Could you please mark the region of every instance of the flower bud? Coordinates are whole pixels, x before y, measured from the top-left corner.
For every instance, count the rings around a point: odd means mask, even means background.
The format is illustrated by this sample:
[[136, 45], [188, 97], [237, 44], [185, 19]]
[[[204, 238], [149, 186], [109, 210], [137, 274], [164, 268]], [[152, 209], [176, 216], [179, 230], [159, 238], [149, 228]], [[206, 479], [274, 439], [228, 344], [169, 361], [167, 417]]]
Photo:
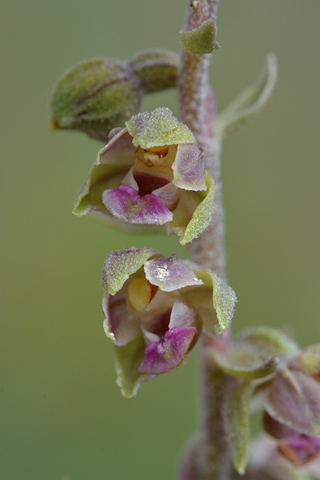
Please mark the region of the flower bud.
[[295, 368], [294, 361], [288, 365], [289, 366], [281, 368], [264, 393], [264, 407], [268, 414], [281, 424], [285, 425], [301, 434], [312, 436], [320, 436], [320, 385], [316, 378], [299, 369]]
[[314, 345], [298, 353], [293, 358], [289, 357], [283, 367], [279, 370], [265, 390], [263, 397], [264, 411], [264, 426], [269, 435], [277, 440], [278, 451], [290, 462], [296, 466], [301, 466], [316, 458], [320, 450], [320, 395], [319, 372], [319, 359], [320, 345]]
[[179, 57], [176, 53], [169, 51], [157, 49], [139, 52], [130, 59], [128, 61], [134, 72], [140, 80], [145, 93], [150, 93], [166, 89], [176, 87], [178, 78], [179, 68]]
[[138, 112], [141, 104], [142, 91], [140, 81], [127, 63], [108, 58], [93, 58], [79, 63], [66, 71], [56, 85], [51, 96], [50, 106], [53, 128], [79, 130], [100, 141], [107, 141], [109, 131], [115, 127], [123, 126], [130, 117]]

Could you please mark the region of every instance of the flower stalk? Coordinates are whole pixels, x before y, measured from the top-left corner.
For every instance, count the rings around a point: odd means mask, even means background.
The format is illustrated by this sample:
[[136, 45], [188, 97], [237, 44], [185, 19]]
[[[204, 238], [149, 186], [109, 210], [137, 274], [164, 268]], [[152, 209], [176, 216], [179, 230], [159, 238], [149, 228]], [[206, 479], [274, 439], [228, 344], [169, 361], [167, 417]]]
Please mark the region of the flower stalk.
[[[208, 55], [197, 56], [183, 49], [179, 84], [181, 117], [183, 122], [187, 124], [194, 134], [200, 147], [206, 151], [205, 158], [206, 167], [214, 180], [215, 188], [215, 204], [213, 217], [207, 230], [190, 244], [189, 249], [191, 258], [200, 265], [205, 265], [217, 273], [221, 278], [225, 279], [224, 222], [220, 176], [220, 165], [221, 143], [220, 139], [214, 136], [215, 105], [213, 96], [208, 81], [208, 71], [209, 59]], [[193, 466], [193, 472], [197, 472], [193, 480], [228, 480], [230, 476], [231, 465], [228, 444], [223, 415], [225, 401], [226, 375], [220, 371], [209, 353], [212, 348], [224, 351], [227, 347], [229, 335], [227, 331], [221, 340], [215, 340], [203, 333], [201, 347], [201, 414], [199, 456], [197, 467]], [[200, 26], [202, 22], [211, 18], [215, 23], [217, 7], [217, 1], [210, 1], [202, 0], [198, 2], [191, 2], [188, 9], [187, 23], [185, 29], [189, 31]]]

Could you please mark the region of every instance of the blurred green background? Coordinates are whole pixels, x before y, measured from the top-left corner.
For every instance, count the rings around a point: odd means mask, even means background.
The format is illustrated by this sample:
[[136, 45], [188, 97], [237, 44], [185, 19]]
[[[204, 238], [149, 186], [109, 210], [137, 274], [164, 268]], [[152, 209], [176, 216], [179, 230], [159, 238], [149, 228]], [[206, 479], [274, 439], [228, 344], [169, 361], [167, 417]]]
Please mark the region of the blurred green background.
[[[1, 54], [1, 176], [2, 254], [1, 307], [2, 311], [1, 366], [0, 480], [61, 480], [68, 476], [73, 480], [174, 480], [180, 447], [195, 428], [197, 420], [197, 354], [182, 369], [144, 385], [137, 398], [127, 401], [122, 398], [115, 384], [111, 342], [105, 338], [102, 328], [100, 274], [105, 257], [112, 249], [132, 246], [153, 246], [168, 254], [174, 251], [183, 252], [176, 238], [150, 237], [130, 237], [112, 231], [88, 217], [80, 219], [70, 215], [74, 199], [101, 144], [76, 133], [51, 133], [48, 115], [48, 101], [52, 86], [64, 70], [81, 59], [101, 55], [125, 58], [137, 50], [152, 47], [179, 49], [177, 32], [183, 25], [187, 0], [140, 0], [94, 1], [2, 0], [0, 22]], [[279, 82], [271, 101], [258, 120], [226, 140], [223, 155], [223, 172], [229, 279], [239, 298], [234, 324], [234, 332], [248, 325], [262, 324], [293, 327], [301, 344], [320, 342], [319, 305], [320, 277], [320, 189], [319, 135], [320, 99], [319, 30], [320, 0], [220, 0], [218, 40], [223, 47], [213, 57], [210, 70], [220, 110], [257, 76], [267, 52], [273, 49], [278, 55], [280, 67]], [[147, 111], [164, 104], [177, 113], [175, 92], [149, 97], [144, 106]]]

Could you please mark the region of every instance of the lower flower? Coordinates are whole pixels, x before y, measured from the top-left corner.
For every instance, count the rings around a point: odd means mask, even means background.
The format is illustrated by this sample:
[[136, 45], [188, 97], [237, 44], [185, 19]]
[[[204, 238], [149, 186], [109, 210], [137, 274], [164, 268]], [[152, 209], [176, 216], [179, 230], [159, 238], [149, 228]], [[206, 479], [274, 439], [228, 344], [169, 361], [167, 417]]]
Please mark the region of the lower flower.
[[215, 276], [211, 277], [211, 288], [207, 272], [202, 270], [195, 271], [175, 254], [168, 259], [152, 249], [132, 249], [112, 252], [107, 258], [102, 275], [103, 297], [103, 310], [105, 315], [104, 328], [107, 336], [113, 340], [115, 347], [116, 368], [118, 375], [118, 383], [124, 396], [128, 398], [135, 394], [142, 382], [152, 376], [168, 372], [181, 364], [195, 344], [203, 328], [209, 331], [215, 332], [226, 328], [231, 319], [235, 297], [231, 289]]

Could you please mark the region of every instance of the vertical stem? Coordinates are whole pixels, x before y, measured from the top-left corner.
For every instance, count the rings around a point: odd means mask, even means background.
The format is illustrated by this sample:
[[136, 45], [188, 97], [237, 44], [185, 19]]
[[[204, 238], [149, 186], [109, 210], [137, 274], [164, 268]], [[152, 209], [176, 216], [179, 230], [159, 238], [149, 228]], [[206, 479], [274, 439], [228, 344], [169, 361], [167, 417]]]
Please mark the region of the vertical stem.
[[[215, 105], [207, 74], [209, 62], [209, 55], [196, 56], [183, 49], [181, 59], [181, 67], [179, 81], [180, 109], [182, 121], [193, 131], [198, 143], [206, 152], [205, 160], [207, 169], [215, 181], [215, 209], [212, 222], [209, 227], [200, 237], [191, 243], [190, 250], [192, 258], [201, 264], [206, 264], [218, 274], [221, 278], [225, 278], [224, 226], [220, 177], [220, 155], [221, 145], [219, 139], [213, 137], [213, 127], [215, 112]], [[217, 6], [217, 0], [191, 0], [188, 11], [186, 30], [191, 30], [198, 27], [201, 23], [212, 15], [215, 17]]]
[[[214, 99], [208, 84], [207, 73], [209, 61], [208, 55], [195, 56], [183, 49], [179, 84], [180, 104], [182, 121], [187, 124], [194, 133], [200, 147], [204, 148], [207, 169], [213, 178], [215, 185], [215, 208], [212, 220], [207, 230], [198, 238], [194, 240], [189, 248], [191, 258], [199, 264], [211, 269], [224, 280], [225, 276], [224, 221], [220, 177], [220, 160], [221, 146], [219, 138], [214, 138], [212, 130], [214, 120], [215, 108]], [[182, 472], [181, 480], [226, 480], [230, 478], [231, 465], [226, 432], [223, 418], [225, 387], [226, 377], [221, 372], [207, 353], [209, 349], [214, 348], [222, 350], [228, 347], [228, 336], [227, 332], [221, 340], [215, 340], [205, 334], [202, 335], [201, 354], [201, 421], [200, 442], [197, 447], [197, 455], [189, 456], [189, 463]], [[217, 0], [200, 0], [190, 2], [188, 11], [186, 30], [189, 31], [197, 27], [205, 20], [216, 16]]]
[[[194, 134], [199, 140], [200, 145], [205, 139], [206, 135], [203, 134], [203, 129], [205, 113], [205, 103], [207, 79], [207, 72], [209, 60], [208, 55], [196, 56], [183, 49], [181, 57], [181, 69], [179, 81], [180, 109], [181, 116], [183, 120], [192, 130]], [[187, 16], [186, 31], [192, 30], [198, 26], [209, 17], [209, 6], [207, 0], [190, 0]]]

